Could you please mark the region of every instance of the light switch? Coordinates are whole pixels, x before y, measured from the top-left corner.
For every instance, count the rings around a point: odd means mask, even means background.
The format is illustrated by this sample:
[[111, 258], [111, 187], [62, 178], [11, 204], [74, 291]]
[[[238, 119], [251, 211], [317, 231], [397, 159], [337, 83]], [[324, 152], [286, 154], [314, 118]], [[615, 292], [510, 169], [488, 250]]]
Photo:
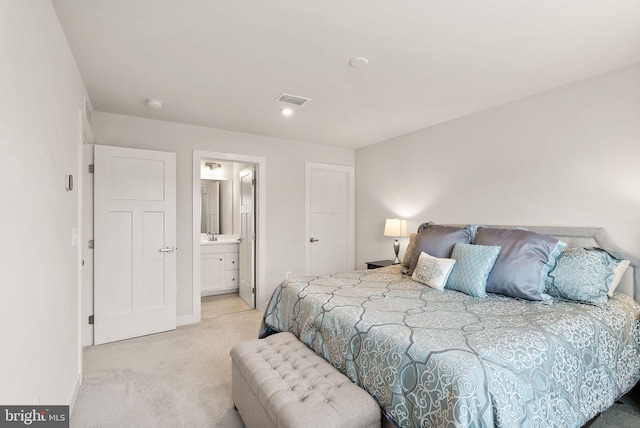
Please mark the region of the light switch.
[[76, 246], [78, 245], [79, 237], [79, 232], [78, 228], [72, 228], [71, 235], [71, 242], [72, 246]]

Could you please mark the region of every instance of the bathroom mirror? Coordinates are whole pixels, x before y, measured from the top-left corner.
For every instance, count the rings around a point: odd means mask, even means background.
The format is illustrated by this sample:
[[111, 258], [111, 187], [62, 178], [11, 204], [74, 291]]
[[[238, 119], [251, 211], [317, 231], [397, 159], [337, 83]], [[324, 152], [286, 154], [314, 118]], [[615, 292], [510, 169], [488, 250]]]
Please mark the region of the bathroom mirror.
[[202, 179], [200, 188], [201, 192], [201, 233], [228, 234], [233, 234], [233, 182], [230, 180], [218, 180]]

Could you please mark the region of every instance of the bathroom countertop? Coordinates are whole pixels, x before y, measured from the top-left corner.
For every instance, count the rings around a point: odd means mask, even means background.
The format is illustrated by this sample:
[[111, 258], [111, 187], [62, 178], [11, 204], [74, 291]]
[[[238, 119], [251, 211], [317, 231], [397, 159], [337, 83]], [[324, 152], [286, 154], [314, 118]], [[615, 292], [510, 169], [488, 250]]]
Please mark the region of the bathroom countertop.
[[211, 245], [230, 244], [238, 244], [239, 242], [239, 240], [218, 240], [214, 241], [201, 241], [201, 245]]

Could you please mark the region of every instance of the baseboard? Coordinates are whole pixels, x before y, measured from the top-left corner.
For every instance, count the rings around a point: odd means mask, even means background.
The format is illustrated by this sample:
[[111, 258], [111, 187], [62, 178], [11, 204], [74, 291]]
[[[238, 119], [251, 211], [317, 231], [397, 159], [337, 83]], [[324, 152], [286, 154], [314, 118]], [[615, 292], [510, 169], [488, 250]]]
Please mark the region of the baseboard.
[[69, 402], [70, 410], [69, 408], [69, 413], [70, 415], [73, 411], [79, 392], [80, 388], [82, 384], [82, 373], [80, 370], [77, 374], [75, 384], [73, 389], [71, 395]]
[[177, 326], [181, 326], [186, 325], [199, 323], [200, 321], [200, 317], [192, 314], [189, 315], [177, 316], [176, 322]]
[[201, 293], [201, 297], [206, 297], [219, 295], [228, 294], [235, 294], [239, 293], [239, 288], [234, 288], [236, 289], [215, 290], [211, 290], [207, 291], [208, 290], [202, 290]]

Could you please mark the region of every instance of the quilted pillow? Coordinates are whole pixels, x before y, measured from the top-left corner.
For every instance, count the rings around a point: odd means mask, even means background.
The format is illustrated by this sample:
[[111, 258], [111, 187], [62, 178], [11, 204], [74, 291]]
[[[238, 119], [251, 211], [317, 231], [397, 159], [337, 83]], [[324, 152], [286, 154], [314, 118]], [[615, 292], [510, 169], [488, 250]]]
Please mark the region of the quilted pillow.
[[434, 257], [441, 258], [450, 258], [453, 248], [456, 243], [470, 243], [470, 233], [467, 228], [463, 228], [448, 226], [444, 226], [428, 223], [420, 226], [415, 246], [413, 251], [408, 273], [412, 274], [417, 264], [421, 253], [424, 252]]
[[413, 251], [415, 247], [416, 241], [418, 234], [416, 233], [411, 233], [410, 236], [409, 243], [404, 254], [402, 262], [402, 266], [406, 268], [409, 268], [411, 262]]
[[568, 248], [563, 251], [558, 259], [556, 268], [549, 275], [551, 282], [547, 287], [547, 292], [554, 297], [590, 304], [603, 308], [607, 308], [608, 295], [615, 276], [615, 271], [621, 261], [600, 248]]
[[544, 293], [548, 273], [555, 267], [556, 259], [567, 244], [554, 238], [521, 229], [499, 229], [483, 227], [478, 227], [476, 235], [476, 243], [480, 245], [497, 246], [501, 247], [500, 253], [491, 272], [488, 277], [486, 291], [503, 295], [537, 301], [551, 301], [550, 296]]
[[433, 257], [425, 252], [421, 252], [417, 265], [412, 275], [412, 279], [416, 281], [427, 285], [432, 288], [440, 290], [444, 289], [447, 280], [456, 261], [452, 259], [440, 258]]
[[451, 258], [457, 260], [447, 282], [445, 288], [462, 292], [471, 296], [483, 298], [486, 297], [486, 283], [490, 272], [493, 267], [500, 252], [500, 246], [489, 246], [455, 243]]

